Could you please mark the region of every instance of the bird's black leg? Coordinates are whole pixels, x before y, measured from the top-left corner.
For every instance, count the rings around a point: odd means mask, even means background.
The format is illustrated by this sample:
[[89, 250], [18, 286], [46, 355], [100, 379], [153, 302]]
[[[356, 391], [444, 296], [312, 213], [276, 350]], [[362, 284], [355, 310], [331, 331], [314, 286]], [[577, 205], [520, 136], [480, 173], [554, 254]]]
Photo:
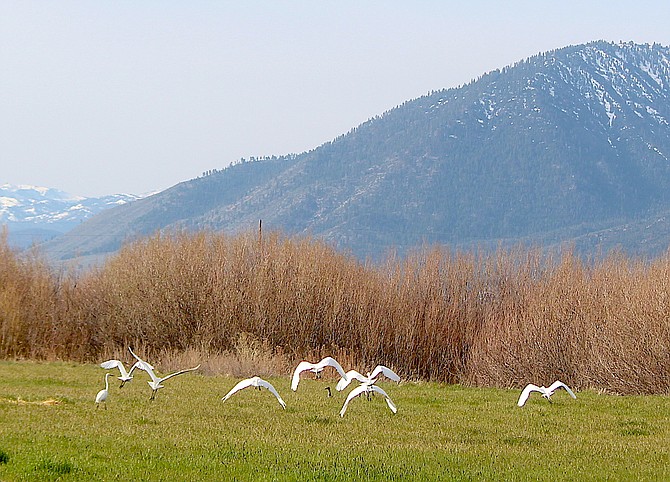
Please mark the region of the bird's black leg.
[[326, 386], [325, 389], [328, 392], [328, 396], [329, 398], [332, 397], [331, 388], [328, 386]]

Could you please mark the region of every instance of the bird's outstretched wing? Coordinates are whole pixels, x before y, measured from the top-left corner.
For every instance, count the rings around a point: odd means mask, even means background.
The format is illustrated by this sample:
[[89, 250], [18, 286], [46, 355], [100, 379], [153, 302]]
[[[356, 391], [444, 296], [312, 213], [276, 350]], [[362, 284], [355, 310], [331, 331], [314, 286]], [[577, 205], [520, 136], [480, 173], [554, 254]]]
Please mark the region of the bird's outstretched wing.
[[393, 381], [400, 382], [400, 378], [394, 371], [387, 367], [379, 365], [372, 371], [369, 378], [373, 379], [377, 378], [381, 374]]
[[316, 365], [306, 361], [301, 361], [298, 365], [294, 371], [292, 378], [291, 389], [296, 392], [300, 379], [300, 372], [311, 369], [316, 367]]
[[536, 391], [542, 393], [544, 393], [542, 389], [539, 387], [533, 384], [528, 384], [523, 390], [518, 400], [517, 404], [520, 408], [521, 407], [525, 404], [530, 395], [531, 391]]
[[322, 359], [316, 366], [317, 369], [322, 369], [328, 366], [334, 367], [342, 377], [346, 377], [345, 372], [340, 364], [332, 357], [329, 356]]
[[113, 359], [104, 362], [100, 364], [100, 368], [101, 367], [105, 369], [111, 369], [118, 368], [122, 376], [128, 375], [127, 374], [127, 373], [124, 366], [122, 362], [118, 360]]
[[154, 384], [159, 384], [161, 380], [160, 381], [156, 374], [155, 374], [153, 370], [153, 367], [146, 363], [140, 360], [140, 361], [136, 362], [134, 366], [136, 366], [138, 370], [139, 369], [144, 371], [149, 375]]
[[396, 406], [385, 391], [381, 388], [375, 385], [372, 385], [368, 388], [384, 396], [388, 406], [394, 414], [397, 413], [397, 408]]
[[141, 362], [137, 361], [132, 366], [128, 373], [128, 377], [132, 377], [132, 375], [135, 369], [142, 369], [140, 365], [141, 365]]
[[551, 393], [560, 388], [564, 388], [569, 394], [573, 399], [576, 399], [576, 395], [574, 393], [567, 385], [562, 382], [558, 380], [548, 387], [548, 391]]
[[159, 380], [164, 381], [165, 381], [171, 378], [185, 373], [194, 371], [200, 368], [200, 364], [197, 366], [192, 368], [186, 369], [181, 370], [163, 377]]
[[351, 370], [346, 372], [345, 376], [341, 378], [338, 382], [336, 386], [336, 391], [341, 391], [345, 389], [350, 383], [354, 379], [358, 380], [361, 383], [368, 383], [370, 380], [366, 377], [355, 370]]
[[253, 385], [255, 377], [254, 378], [250, 378], [242, 380], [235, 385], [222, 399], [223, 403], [224, 402], [237, 392], [243, 389]]
[[285, 403], [272, 384], [262, 379], [258, 379], [258, 385], [267, 389], [276, 397], [283, 409], [287, 408]]
[[346, 411], [347, 407], [349, 403], [352, 399], [357, 397], [363, 393], [365, 393], [368, 387], [365, 385], [361, 385], [351, 391], [347, 397], [342, 408], [340, 412], [340, 416], [343, 417]]
[[129, 346], [129, 349], [130, 352], [136, 360], [140, 363], [138, 367], [139, 368], [146, 371], [154, 370], [154, 367], [137, 356]]

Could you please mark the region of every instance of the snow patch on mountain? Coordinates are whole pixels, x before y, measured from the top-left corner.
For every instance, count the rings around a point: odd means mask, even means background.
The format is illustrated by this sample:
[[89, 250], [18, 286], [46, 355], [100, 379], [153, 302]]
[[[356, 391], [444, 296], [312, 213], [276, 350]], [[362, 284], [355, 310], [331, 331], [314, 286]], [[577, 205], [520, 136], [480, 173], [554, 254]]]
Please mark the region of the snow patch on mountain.
[[105, 209], [139, 199], [141, 196], [122, 194], [109, 195], [97, 198], [77, 196], [52, 188], [28, 185], [13, 185], [5, 183], [0, 186], [0, 224], [6, 225], [12, 230], [27, 228], [38, 228], [55, 230], [61, 232], [65, 232], [83, 221]]

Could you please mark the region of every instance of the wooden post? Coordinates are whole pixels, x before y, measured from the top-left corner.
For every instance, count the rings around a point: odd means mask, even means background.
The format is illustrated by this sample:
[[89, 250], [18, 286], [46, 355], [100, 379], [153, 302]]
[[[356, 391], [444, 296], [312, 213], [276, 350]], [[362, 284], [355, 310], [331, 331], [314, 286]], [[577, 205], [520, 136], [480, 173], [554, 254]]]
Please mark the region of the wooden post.
[[259, 253], [262, 257], [263, 255], [263, 249], [262, 230], [262, 220], [263, 219], [259, 220], [258, 237], [259, 249]]

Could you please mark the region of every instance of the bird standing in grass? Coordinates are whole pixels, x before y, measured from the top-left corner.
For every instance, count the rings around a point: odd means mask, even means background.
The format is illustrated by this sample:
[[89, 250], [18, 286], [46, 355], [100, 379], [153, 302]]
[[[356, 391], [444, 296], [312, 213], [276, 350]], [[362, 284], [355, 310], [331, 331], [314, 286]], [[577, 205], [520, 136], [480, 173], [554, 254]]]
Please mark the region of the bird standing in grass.
[[340, 364], [332, 357], [326, 357], [316, 364], [305, 361], [300, 362], [294, 371], [292, 378], [291, 389], [296, 392], [297, 390], [300, 379], [300, 373], [304, 371], [309, 370], [315, 374], [315, 378], [320, 379], [324, 369], [329, 366], [335, 368], [342, 377], [346, 379], [347, 376]]
[[222, 399], [223, 403], [224, 402], [229, 399], [232, 395], [241, 390], [248, 387], [254, 387], [258, 389], [265, 388], [269, 390], [277, 399], [281, 406], [285, 409], [286, 405], [282, 398], [276, 390], [273, 385], [257, 376], [254, 377], [242, 380], [235, 385]]
[[109, 392], [108, 391], [109, 386], [108, 383], [108, 377], [112, 374], [110, 373], [106, 373], [105, 376], [105, 388], [99, 391], [96, 396], [95, 401], [96, 405], [96, 409], [98, 408], [100, 403], [104, 403], [105, 409], [107, 409], [107, 405], [106, 403], [108, 396]]
[[576, 396], [572, 390], [566, 385], [562, 381], [557, 381], [548, 387], [541, 386], [537, 386], [533, 384], [528, 384], [523, 390], [519, 398], [517, 405], [521, 407], [525, 404], [529, 397], [532, 391], [536, 391], [538, 392], [551, 403], [551, 397], [557, 389], [562, 388], [566, 390], [573, 399], [576, 399]]

